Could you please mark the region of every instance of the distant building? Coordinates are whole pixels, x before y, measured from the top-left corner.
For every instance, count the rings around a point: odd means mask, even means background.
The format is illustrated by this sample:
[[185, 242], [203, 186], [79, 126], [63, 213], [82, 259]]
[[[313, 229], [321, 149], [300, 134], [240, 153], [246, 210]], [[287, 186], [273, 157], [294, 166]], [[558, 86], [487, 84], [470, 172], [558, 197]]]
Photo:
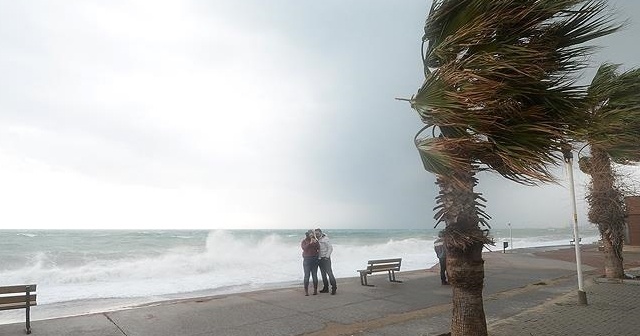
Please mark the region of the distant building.
[[626, 219], [627, 229], [627, 234], [626, 245], [633, 246], [640, 246], [640, 196], [629, 196], [625, 198], [628, 215]]

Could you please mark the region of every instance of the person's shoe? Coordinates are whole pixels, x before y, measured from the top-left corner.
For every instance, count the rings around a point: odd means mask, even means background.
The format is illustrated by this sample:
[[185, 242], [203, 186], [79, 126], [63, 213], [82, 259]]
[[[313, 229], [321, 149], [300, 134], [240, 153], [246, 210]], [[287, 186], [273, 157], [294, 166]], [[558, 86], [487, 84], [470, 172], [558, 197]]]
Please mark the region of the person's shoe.
[[332, 288], [331, 293], [331, 295], [335, 295], [336, 293], [337, 288]]
[[318, 293], [317, 288], [314, 288], [313, 295], [317, 295]]
[[329, 289], [328, 288], [324, 288], [318, 292], [323, 293], [328, 293], [329, 291]]
[[448, 285], [450, 284], [446, 281], [444, 281], [443, 280], [442, 285]]

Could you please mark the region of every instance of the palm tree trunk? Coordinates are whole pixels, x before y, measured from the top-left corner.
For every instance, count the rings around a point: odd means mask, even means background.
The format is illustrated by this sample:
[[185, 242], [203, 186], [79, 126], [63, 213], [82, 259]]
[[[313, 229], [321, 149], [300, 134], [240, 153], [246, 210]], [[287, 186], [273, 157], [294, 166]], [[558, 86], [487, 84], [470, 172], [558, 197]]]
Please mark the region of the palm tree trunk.
[[458, 249], [452, 249], [447, 257], [447, 269], [449, 272], [449, 280], [453, 288], [452, 302], [453, 306], [451, 328], [451, 336], [474, 335], [483, 336], [487, 334], [486, 320], [483, 305], [483, 294], [482, 296], [484, 273], [484, 262], [481, 255], [483, 244], [479, 243], [464, 250]]
[[624, 273], [622, 251], [622, 246], [615, 246], [612, 238], [605, 239], [606, 234], [603, 234], [601, 229], [600, 231], [603, 238], [604, 254], [605, 255], [604, 262], [605, 277], [608, 278], [620, 279], [624, 278]]
[[457, 172], [447, 176], [438, 175], [436, 183], [440, 186], [440, 192], [438, 198], [440, 219], [445, 221], [446, 227], [443, 231], [447, 257], [447, 269], [450, 283], [453, 291], [452, 302], [453, 308], [452, 312], [451, 331], [451, 336], [487, 336], [487, 329], [482, 296], [484, 273], [484, 263], [481, 252], [485, 243], [489, 242], [486, 233], [478, 227], [480, 222], [477, 210], [477, 200], [479, 194], [474, 193], [473, 189], [477, 182], [474, 171], [469, 164], [469, 170], [462, 172]]
[[616, 187], [614, 183], [615, 177], [611, 165], [610, 158], [606, 152], [592, 145], [589, 171], [591, 174], [591, 189], [587, 199], [590, 205], [589, 214], [589, 220], [597, 225], [603, 242], [605, 260], [604, 264], [605, 276], [608, 278], [615, 278], [620, 279], [624, 277], [624, 273], [622, 252], [624, 241], [624, 224], [625, 212], [623, 195]]

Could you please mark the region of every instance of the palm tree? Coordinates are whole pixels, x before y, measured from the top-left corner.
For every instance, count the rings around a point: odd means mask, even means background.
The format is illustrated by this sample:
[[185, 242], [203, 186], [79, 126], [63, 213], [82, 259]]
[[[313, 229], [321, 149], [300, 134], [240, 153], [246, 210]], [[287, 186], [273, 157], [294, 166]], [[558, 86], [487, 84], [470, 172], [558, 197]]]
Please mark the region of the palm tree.
[[580, 158], [579, 165], [582, 171], [591, 176], [591, 180], [586, 198], [589, 205], [589, 220], [598, 226], [604, 247], [605, 263], [605, 277], [610, 278], [624, 278], [624, 272], [622, 251], [624, 239], [625, 215], [624, 195], [617, 184], [617, 178], [611, 163], [628, 164], [640, 161], [640, 82], [640, 68], [618, 74], [619, 65], [611, 64], [603, 64], [598, 70], [588, 89], [586, 116], [579, 139], [587, 143], [590, 150], [590, 156]]
[[[451, 335], [488, 335], [482, 297], [484, 267], [481, 253], [484, 245], [492, 243], [488, 228], [489, 215], [483, 211], [485, 200], [474, 189], [478, 181], [476, 175], [482, 171], [492, 171], [520, 184], [531, 185], [555, 181], [548, 168], [563, 162], [560, 152], [570, 132], [569, 124], [583, 105], [584, 91], [573, 82], [573, 76], [584, 67], [586, 57], [593, 49], [583, 43], [611, 33], [618, 28], [605, 12], [605, 0], [434, 0], [425, 25], [423, 44], [428, 41], [424, 54], [425, 82], [410, 102], [425, 124], [415, 138], [425, 169], [435, 174], [439, 192], [436, 201], [436, 224], [445, 223], [443, 231], [447, 254], [447, 266], [453, 293]], [[432, 135], [424, 137], [419, 135], [430, 127]]]

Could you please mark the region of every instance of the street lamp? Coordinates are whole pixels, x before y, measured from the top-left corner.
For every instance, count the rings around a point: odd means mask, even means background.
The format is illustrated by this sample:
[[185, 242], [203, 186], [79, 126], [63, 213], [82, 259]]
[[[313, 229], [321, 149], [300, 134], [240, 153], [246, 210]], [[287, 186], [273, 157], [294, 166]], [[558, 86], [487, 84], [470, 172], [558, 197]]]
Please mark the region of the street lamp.
[[573, 217], [573, 223], [574, 243], [576, 258], [578, 282], [578, 303], [582, 305], [587, 305], [587, 300], [586, 293], [583, 288], [583, 281], [581, 260], [580, 241], [578, 230], [578, 221], [575, 191], [572, 161], [573, 163], [573, 155], [570, 147], [568, 147], [563, 150], [564, 160], [567, 165], [570, 188], [570, 195], [572, 203]]
[[512, 230], [511, 223], [509, 222], [508, 224], [510, 236], [510, 243], [511, 249], [510, 247], [511, 251], [513, 249], [513, 245]]

